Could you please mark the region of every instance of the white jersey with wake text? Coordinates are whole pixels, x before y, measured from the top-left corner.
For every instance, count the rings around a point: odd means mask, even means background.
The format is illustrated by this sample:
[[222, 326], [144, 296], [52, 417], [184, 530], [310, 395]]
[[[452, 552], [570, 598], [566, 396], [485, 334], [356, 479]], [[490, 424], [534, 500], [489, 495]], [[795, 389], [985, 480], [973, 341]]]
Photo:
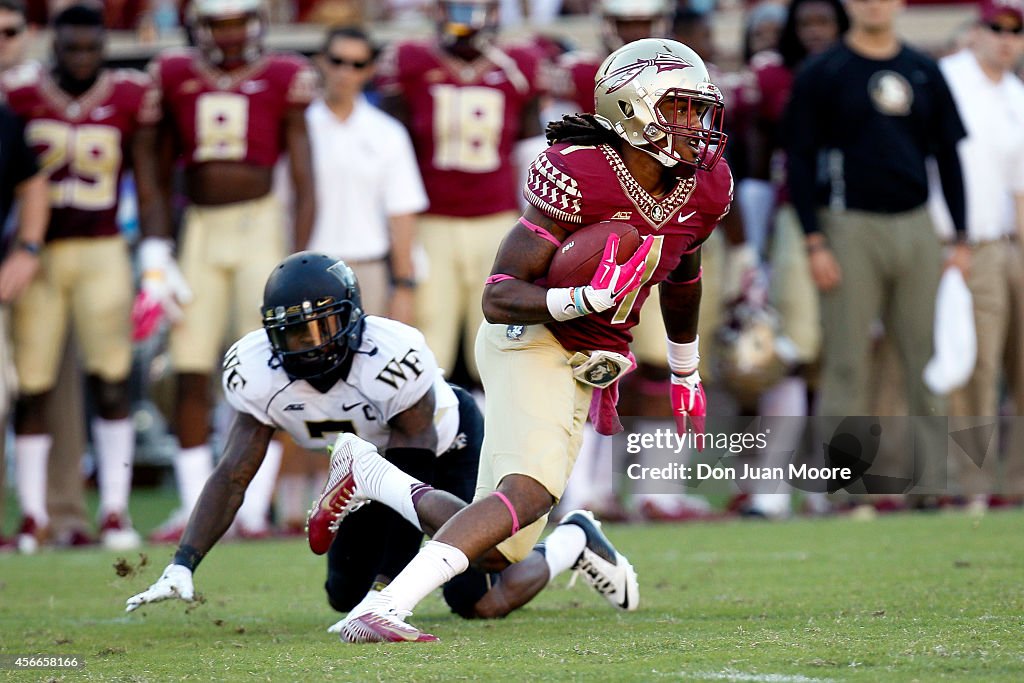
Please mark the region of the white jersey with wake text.
[[260, 422], [287, 432], [301, 446], [313, 449], [325, 448], [341, 432], [350, 432], [374, 444], [382, 453], [390, 435], [389, 420], [413, 406], [433, 387], [435, 394], [435, 424], [438, 434], [438, 454], [444, 453], [454, 442], [459, 424], [458, 401], [452, 389], [446, 382], [422, 334], [414, 328], [386, 318], [367, 316], [360, 349], [355, 355], [347, 379], [338, 381], [327, 393], [321, 393], [304, 380], [291, 380], [282, 368], [275, 366], [267, 333], [261, 329], [248, 333], [230, 348], [224, 357], [222, 383], [227, 400], [234, 409], [252, 416]]

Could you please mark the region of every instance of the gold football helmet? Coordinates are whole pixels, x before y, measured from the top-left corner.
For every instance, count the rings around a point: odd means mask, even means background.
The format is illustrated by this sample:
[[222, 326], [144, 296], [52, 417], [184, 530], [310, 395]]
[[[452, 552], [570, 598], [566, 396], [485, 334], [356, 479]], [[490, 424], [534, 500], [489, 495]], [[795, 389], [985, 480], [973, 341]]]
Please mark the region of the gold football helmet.
[[651, 155], [667, 168], [682, 163], [705, 170], [711, 170], [723, 154], [727, 137], [722, 131], [724, 104], [722, 93], [710, 79], [708, 71], [702, 60], [693, 50], [679, 42], [667, 39], [650, 38], [632, 42], [613, 52], [601, 65], [595, 79], [595, 109], [597, 116], [629, 144]]

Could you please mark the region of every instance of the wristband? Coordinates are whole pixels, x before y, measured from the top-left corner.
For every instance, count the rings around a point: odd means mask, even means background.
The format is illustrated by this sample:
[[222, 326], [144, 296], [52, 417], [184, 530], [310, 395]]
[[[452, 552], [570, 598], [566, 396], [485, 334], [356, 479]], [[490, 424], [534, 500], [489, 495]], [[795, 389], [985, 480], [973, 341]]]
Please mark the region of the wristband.
[[698, 369], [700, 357], [699, 352], [699, 335], [692, 342], [684, 343], [676, 343], [667, 339], [668, 351], [667, 357], [669, 367], [673, 375], [682, 376], [688, 375]]
[[42, 251], [43, 245], [40, 241], [35, 241], [23, 240], [19, 239], [16, 244], [17, 248], [38, 257]]
[[547, 290], [546, 297], [546, 303], [549, 313], [555, 321], [561, 322], [584, 316], [586, 310], [582, 310], [577, 306], [575, 294], [576, 290], [581, 290], [583, 287], [570, 287], [568, 288], [552, 288]]
[[394, 288], [416, 289], [418, 285], [415, 279], [406, 277], [396, 277], [391, 279], [391, 283]]
[[190, 545], [180, 545], [174, 555], [173, 564], [180, 565], [194, 572], [195, 569], [206, 554], [202, 552]]

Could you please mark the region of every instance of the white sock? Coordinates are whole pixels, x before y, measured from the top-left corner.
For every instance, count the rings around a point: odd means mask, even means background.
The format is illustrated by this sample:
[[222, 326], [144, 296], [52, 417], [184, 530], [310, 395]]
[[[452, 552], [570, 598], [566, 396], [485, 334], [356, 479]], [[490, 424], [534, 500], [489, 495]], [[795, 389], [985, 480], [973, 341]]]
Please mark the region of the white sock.
[[33, 434], [29, 435], [15, 435], [15, 455], [16, 485], [19, 503], [23, 516], [33, 517], [38, 525], [44, 527], [48, 525], [49, 520], [46, 503], [47, 475], [48, 458], [53, 440], [49, 434]]
[[182, 449], [178, 453], [174, 462], [179, 494], [182, 505], [182, 512], [186, 520], [190, 515], [206, 482], [213, 470], [212, 451], [209, 445], [203, 445]]
[[269, 515], [271, 503], [283, 452], [283, 446], [279, 441], [270, 440], [264, 460], [248, 487], [246, 491], [244, 500], [237, 513], [235, 520], [249, 531], [263, 531], [268, 527]]
[[308, 477], [304, 474], [282, 474], [278, 479], [276, 490], [276, 502], [278, 514], [278, 523], [300, 523], [304, 521], [312, 498]]
[[111, 420], [96, 418], [92, 421], [92, 432], [95, 445], [98, 465], [100, 500], [100, 518], [110, 513], [124, 514], [127, 510], [131, 487], [135, 437], [134, 425], [130, 418]]
[[418, 553], [398, 575], [381, 593], [393, 600], [396, 609], [411, 612], [417, 604], [433, 591], [467, 569], [470, 561], [458, 548], [441, 542], [431, 540], [426, 542]]
[[373, 500], [383, 503], [397, 512], [418, 529], [423, 530], [416, 512], [412, 498], [414, 491], [423, 487], [423, 483], [407, 474], [380, 456], [372, 457], [356, 458], [353, 468], [360, 493]]
[[563, 524], [556, 527], [547, 537], [544, 542], [544, 557], [549, 569], [549, 582], [559, 574], [571, 568], [579, 558], [586, 545], [586, 535], [582, 528], [575, 524]]

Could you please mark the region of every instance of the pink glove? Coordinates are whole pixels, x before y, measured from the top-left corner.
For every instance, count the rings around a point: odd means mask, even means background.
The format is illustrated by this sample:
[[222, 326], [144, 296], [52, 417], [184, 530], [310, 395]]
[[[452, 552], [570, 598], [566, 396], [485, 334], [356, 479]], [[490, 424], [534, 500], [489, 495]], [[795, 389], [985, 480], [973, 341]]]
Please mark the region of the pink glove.
[[577, 297], [584, 297], [583, 306], [577, 301], [577, 308], [586, 309], [598, 313], [612, 308], [628, 294], [641, 286], [647, 257], [654, 243], [653, 239], [645, 239], [630, 258], [623, 265], [618, 265], [616, 257], [619, 244], [619, 236], [613, 233], [608, 235], [602, 259], [588, 287], [577, 288]]
[[694, 433], [704, 433], [705, 423], [705, 418], [707, 414], [707, 401], [698, 371], [694, 369], [692, 373], [682, 376], [672, 373], [671, 380], [670, 398], [678, 433], [683, 435], [688, 429], [688, 422], [692, 424]]
[[140, 291], [135, 298], [131, 311], [132, 335], [133, 342], [139, 342], [147, 339], [157, 331], [164, 316], [163, 308], [159, 300], [146, 291]]

